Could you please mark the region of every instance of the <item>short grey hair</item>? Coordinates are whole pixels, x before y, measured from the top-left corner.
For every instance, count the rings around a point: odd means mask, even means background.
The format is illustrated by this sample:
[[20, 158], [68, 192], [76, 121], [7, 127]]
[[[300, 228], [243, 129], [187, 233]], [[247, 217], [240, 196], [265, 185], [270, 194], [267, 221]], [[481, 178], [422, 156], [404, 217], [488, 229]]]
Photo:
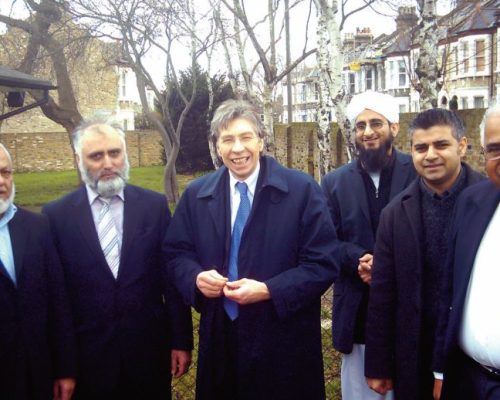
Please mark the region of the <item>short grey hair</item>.
[[91, 117], [91, 118], [83, 120], [75, 129], [73, 132], [73, 145], [75, 152], [82, 159], [82, 139], [86, 132], [92, 131], [90, 132], [104, 133], [101, 127], [104, 126], [110, 127], [118, 133], [120, 137], [126, 154], [126, 147], [125, 132], [121, 128], [117, 121], [113, 119], [100, 117]]
[[232, 99], [222, 102], [215, 112], [211, 123], [210, 132], [210, 138], [215, 145], [222, 130], [226, 129], [231, 122], [239, 118], [243, 118], [250, 122], [254, 127], [255, 131], [260, 138], [264, 139], [266, 132], [266, 130], [259, 113], [256, 107], [246, 100], [240, 100]]
[[485, 144], [485, 129], [487, 122], [488, 119], [494, 114], [500, 114], [500, 102], [496, 103], [493, 103], [486, 111], [480, 124], [480, 137], [481, 145], [484, 146]]
[[12, 168], [12, 158], [9, 152], [5, 146], [1, 143], [0, 144], [0, 149], [4, 151], [8, 159], [11, 166]]

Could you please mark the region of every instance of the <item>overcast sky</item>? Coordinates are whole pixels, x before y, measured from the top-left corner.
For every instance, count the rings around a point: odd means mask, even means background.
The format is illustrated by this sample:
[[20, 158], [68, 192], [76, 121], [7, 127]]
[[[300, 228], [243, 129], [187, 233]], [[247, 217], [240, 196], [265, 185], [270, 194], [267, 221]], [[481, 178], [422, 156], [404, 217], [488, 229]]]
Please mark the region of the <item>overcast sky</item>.
[[[378, 13], [368, 8], [348, 18], [344, 26], [342, 34], [349, 32], [355, 32], [357, 28], [370, 28], [375, 37], [383, 33], [392, 33], [395, 29], [395, 12], [384, 6], [385, 2], [381, 1], [377, 7]], [[306, 37], [308, 37], [308, 49], [315, 47], [316, 11], [313, 5], [309, 26], [306, 33], [306, 24], [308, 12], [308, 0], [291, 11], [291, 27], [292, 61], [302, 53]], [[250, 21], [259, 21], [267, 12], [267, 0], [246, 0], [246, 6]], [[151, 61], [150, 65], [155, 67], [152, 71], [158, 82], [163, 80], [164, 64], [162, 55], [153, 52], [150, 57]], [[176, 69], [186, 69], [189, 64], [189, 55], [186, 47], [175, 48]], [[250, 41], [247, 45], [246, 57], [250, 68], [258, 60]], [[261, 40], [261, 44], [265, 49], [269, 37], [267, 24], [262, 24], [258, 33]], [[214, 72], [226, 72], [225, 64], [221, 53], [219, 53], [214, 64], [220, 68], [214, 68]], [[0, 12], [5, 13], [9, 12], [13, 0], [0, 0]], [[285, 47], [284, 39], [276, 47], [281, 56], [284, 61]], [[350, 9], [358, 7], [362, 0], [350, 0], [346, 3]], [[199, 1], [200, 11], [209, 3], [205, 0], [194, 0]], [[308, 64], [314, 64], [315, 60], [314, 55], [309, 57]], [[203, 56], [199, 61], [202, 66], [206, 66], [206, 62]], [[411, 4], [411, 0], [398, 0], [403, 4]], [[441, 5], [449, 5], [449, 1], [440, 0]], [[235, 69], [238, 69], [236, 56], [234, 57]], [[15, 6], [21, 6], [23, 2], [17, 1]], [[277, 31], [281, 28], [277, 22]], [[290, 0], [291, 5], [295, 2]]]

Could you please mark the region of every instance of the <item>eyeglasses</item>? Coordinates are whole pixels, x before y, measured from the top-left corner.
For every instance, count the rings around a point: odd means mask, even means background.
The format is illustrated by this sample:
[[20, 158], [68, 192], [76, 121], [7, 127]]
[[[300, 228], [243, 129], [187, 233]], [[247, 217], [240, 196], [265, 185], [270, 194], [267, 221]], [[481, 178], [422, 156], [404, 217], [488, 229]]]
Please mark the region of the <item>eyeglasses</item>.
[[0, 174], [4, 179], [8, 179], [12, 177], [13, 171], [12, 169], [2, 169], [1, 171], [0, 169]]
[[372, 130], [376, 132], [379, 131], [384, 127], [385, 123], [384, 121], [377, 119], [372, 119], [374, 120], [369, 120], [368, 123], [364, 122], [359, 122], [355, 124], [355, 131], [358, 133], [363, 133], [367, 130], [366, 129], [368, 125]]
[[491, 161], [495, 160], [500, 159], [500, 144], [494, 143], [496, 144], [488, 145], [484, 148], [482, 152], [486, 161]]

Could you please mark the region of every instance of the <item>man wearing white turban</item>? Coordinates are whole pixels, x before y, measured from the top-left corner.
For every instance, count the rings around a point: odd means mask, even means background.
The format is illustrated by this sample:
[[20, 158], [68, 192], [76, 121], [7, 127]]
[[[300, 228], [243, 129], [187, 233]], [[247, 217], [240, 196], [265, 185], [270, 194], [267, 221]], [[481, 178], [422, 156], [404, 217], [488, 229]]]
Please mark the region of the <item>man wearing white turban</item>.
[[333, 346], [343, 354], [341, 376], [342, 398], [348, 400], [383, 399], [393, 399], [392, 391], [383, 396], [371, 390], [366, 383], [364, 375], [364, 357], [365, 327], [375, 236], [381, 211], [393, 197], [403, 190], [417, 176], [410, 156], [394, 150], [393, 141], [399, 131], [399, 107], [396, 99], [389, 95], [370, 91], [354, 96], [347, 108], [347, 113], [355, 131], [358, 159], [326, 175], [322, 181], [322, 187], [327, 197], [333, 221], [339, 239], [345, 242], [345, 246], [340, 273], [334, 285], [333, 316], [332, 328], [333, 334]]

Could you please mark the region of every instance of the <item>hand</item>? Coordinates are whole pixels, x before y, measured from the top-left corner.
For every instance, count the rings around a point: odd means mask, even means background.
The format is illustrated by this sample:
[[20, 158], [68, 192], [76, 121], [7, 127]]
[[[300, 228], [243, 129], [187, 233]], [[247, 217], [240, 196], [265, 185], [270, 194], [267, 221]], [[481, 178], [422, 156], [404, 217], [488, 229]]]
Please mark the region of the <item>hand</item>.
[[224, 295], [229, 299], [230, 299], [241, 305], [254, 303], [270, 299], [271, 298], [270, 293], [265, 283], [250, 279], [245, 278], [231, 282], [227, 282], [223, 290]]
[[373, 256], [374, 255], [366, 253], [368, 254], [364, 254], [360, 259], [359, 257], [358, 273], [362, 281], [370, 286], [371, 282], [372, 269], [373, 261]]
[[219, 274], [215, 269], [213, 269], [208, 271], [204, 271], [198, 274], [196, 280], [196, 285], [203, 295], [209, 298], [214, 298], [221, 297], [223, 290], [228, 279]]
[[171, 350], [171, 373], [173, 377], [178, 378], [185, 374], [188, 370], [191, 363], [191, 351], [177, 350]]
[[71, 378], [61, 378], [63, 379], [58, 379], [54, 381], [53, 388], [53, 392], [54, 400], [70, 400], [74, 391], [75, 385], [76, 384], [75, 379]]
[[392, 379], [384, 379], [370, 378], [366, 378], [367, 383], [370, 388], [376, 392], [382, 395], [384, 395], [389, 391], [393, 389], [393, 384]]
[[433, 396], [434, 400], [438, 400], [441, 398], [442, 384], [444, 382], [440, 379], [435, 379], [434, 384], [433, 392]]

